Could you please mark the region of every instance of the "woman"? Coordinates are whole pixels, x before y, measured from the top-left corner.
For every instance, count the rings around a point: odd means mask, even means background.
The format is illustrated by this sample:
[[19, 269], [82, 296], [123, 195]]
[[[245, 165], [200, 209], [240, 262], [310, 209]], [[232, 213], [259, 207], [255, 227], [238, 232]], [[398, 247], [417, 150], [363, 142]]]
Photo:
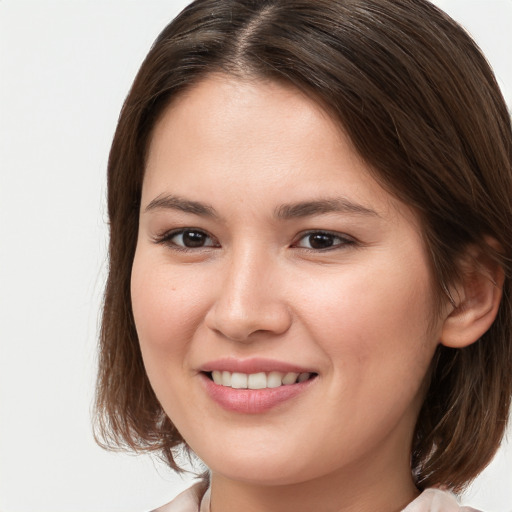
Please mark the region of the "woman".
[[181, 447], [193, 450], [210, 468], [202, 482], [160, 510], [348, 511], [360, 510], [401, 511], [460, 510], [453, 496], [440, 488], [460, 490], [489, 463], [503, 435], [511, 399], [511, 311], [512, 139], [510, 118], [490, 68], [470, 37], [446, 15], [424, 0], [237, 0], [200, 0], [193, 3], [160, 34], [141, 68], [123, 108], [112, 147], [109, 164], [110, 270], [105, 299], [97, 403], [104, 439], [140, 450], [159, 451], [176, 470], [174, 452]]

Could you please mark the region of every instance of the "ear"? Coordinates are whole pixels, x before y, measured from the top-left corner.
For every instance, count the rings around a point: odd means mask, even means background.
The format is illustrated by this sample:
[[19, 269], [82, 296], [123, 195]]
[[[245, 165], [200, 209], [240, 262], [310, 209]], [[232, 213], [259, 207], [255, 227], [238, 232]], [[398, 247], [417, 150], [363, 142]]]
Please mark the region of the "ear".
[[[460, 265], [461, 275], [461, 281], [452, 287], [450, 291], [455, 302], [451, 310], [447, 315], [444, 323], [440, 341], [442, 345], [453, 348], [460, 348], [465, 347], [477, 341], [490, 327], [496, 317], [501, 299], [504, 280], [504, 271], [500, 264], [494, 260], [479, 247], [471, 246], [468, 250]], [[496, 249], [498, 245], [494, 240], [486, 240], [489, 245]]]

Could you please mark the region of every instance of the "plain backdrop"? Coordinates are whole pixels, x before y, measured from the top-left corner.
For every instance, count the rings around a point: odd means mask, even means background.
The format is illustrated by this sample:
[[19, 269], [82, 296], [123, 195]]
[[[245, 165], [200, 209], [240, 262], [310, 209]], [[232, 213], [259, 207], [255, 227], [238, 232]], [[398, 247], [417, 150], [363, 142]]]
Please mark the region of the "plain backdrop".
[[[90, 412], [94, 390], [98, 318], [106, 269], [107, 232], [105, 198], [105, 171], [110, 143], [122, 102], [141, 62], [158, 32], [185, 6], [187, 0], [101, 0], [0, 0], [0, 483], [0, 511], [5, 512], [143, 512], [167, 501], [190, 484], [191, 477], [180, 478], [149, 457], [103, 452], [92, 439]], [[480, 44], [494, 68], [507, 99], [512, 104], [512, 0], [438, 0], [438, 4], [466, 26]], [[463, 499], [489, 512], [512, 512], [512, 448], [505, 446]]]

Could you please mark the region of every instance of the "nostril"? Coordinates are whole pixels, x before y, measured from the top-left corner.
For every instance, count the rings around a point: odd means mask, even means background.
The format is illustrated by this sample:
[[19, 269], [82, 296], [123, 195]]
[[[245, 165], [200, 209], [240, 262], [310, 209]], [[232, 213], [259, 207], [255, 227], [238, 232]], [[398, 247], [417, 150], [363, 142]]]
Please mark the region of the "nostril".
[[292, 316], [285, 303], [278, 298], [270, 299], [265, 294], [264, 298], [259, 290], [260, 285], [251, 288], [247, 285], [243, 294], [238, 287], [231, 287], [226, 284], [226, 289], [206, 314], [205, 323], [208, 328], [225, 339], [241, 343], [251, 343], [261, 335], [269, 336], [282, 334], [288, 330], [292, 322]]

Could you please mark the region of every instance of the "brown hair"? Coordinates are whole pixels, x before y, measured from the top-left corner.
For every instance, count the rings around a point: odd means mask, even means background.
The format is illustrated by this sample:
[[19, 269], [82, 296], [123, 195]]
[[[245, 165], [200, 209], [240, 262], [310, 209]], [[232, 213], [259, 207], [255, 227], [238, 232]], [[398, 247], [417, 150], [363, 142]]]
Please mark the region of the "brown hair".
[[[412, 450], [412, 466], [419, 488], [439, 483], [458, 489], [475, 477], [491, 460], [503, 435], [512, 393], [512, 135], [509, 115], [490, 67], [471, 38], [448, 16], [424, 0], [199, 0], [192, 3], [160, 34], [143, 63], [123, 107], [111, 149], [108, 170], [108, 207], [110, 222], [110, 266], [104, 301], [97, 393], [98, 436], [107, 444], [160, 452], [172, 467], [178, 469], [172, 452], [184, 442], [156, 398], [144, 370], [131, 308], [130, 276], [137, 238], [139, 209], [146, 154], [153, 127], [166, 106], [181, 92], [212, 72], [282, 81], [293, 85], [323, 105], [342, 126], [363, 158], [374, 169], [376, 178], [394, 195], [413, 207], [420, 216], [440, 296], [458, 276], [457, 260], [471, 243], [499, 262], [505, 272], [503, 296], [496, 321], [482, 339], [462, 350], [439, 346], [432, 365], [431, 384], [418, 420]], [[490, 237], [499, 243], [499, 254], [484, 242]]]

